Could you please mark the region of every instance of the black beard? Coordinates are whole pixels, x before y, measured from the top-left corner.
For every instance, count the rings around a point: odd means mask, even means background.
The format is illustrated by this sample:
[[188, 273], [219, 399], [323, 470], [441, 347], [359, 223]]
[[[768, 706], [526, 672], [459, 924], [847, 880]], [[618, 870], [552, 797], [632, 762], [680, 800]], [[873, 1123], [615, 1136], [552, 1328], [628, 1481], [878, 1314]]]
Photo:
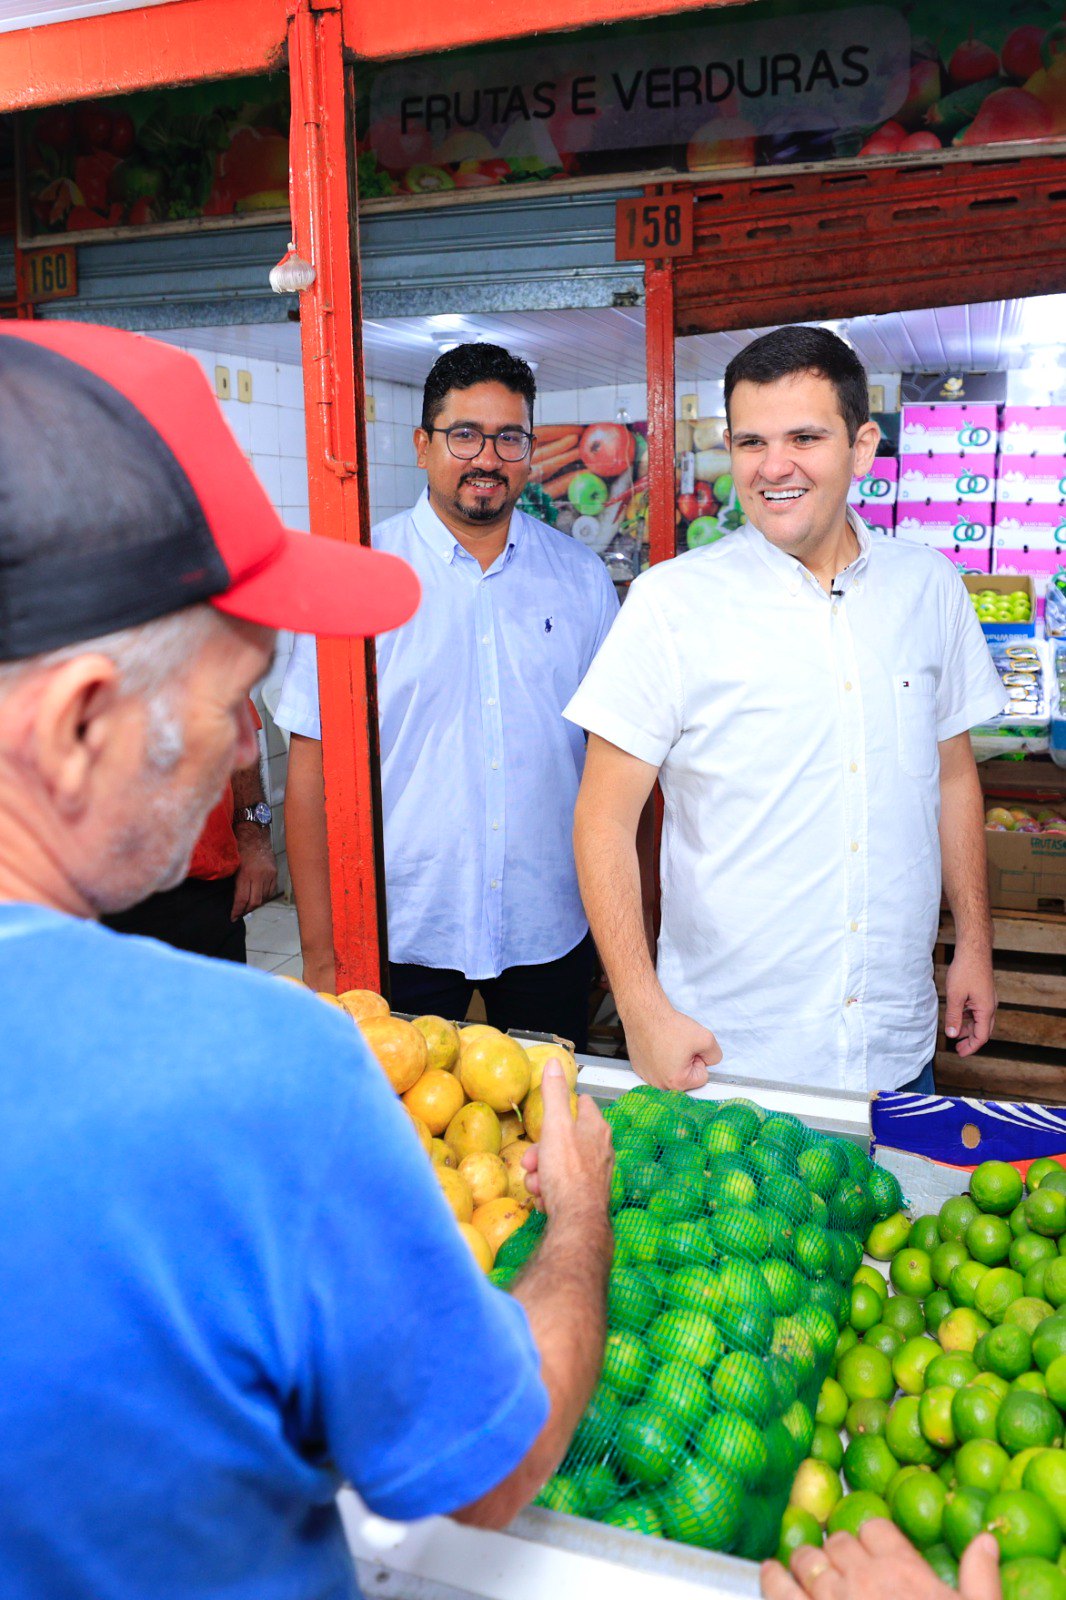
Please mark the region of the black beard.
[[[512, 509], [517, 500], [517, 496], [510, 500], [506, 498], [502, 508], [495, 509], [487, 503], [478, 500], [471, 506], [461, 503], [458, 491], [453, 501], [453, 506], [458, 515], [468, 522], [479, 523], [495, 521]], [[500, 480], [500, 487], [507, 493], [508, 486], [506, 480]], [[461, 481], [460, 490], [463, 486]]]

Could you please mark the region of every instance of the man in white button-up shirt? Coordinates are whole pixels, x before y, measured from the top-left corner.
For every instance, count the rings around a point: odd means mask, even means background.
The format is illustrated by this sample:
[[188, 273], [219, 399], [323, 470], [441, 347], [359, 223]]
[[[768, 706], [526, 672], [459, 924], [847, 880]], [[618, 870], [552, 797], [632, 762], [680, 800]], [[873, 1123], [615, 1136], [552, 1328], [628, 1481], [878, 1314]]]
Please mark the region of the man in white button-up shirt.
[[[373, 528], [374, 547], [401, 555], [419, 573], [423, 602], [407, 626], [383, 636], [376, 649], [391, 999], [396, 1009], [464, 1017], [476, 982], [492, 1024], [555, 1031], [585, 1048], [593, 951], [578, 889], [572, 844], [573, 809], [585, 754], [585, 737], [561, 715], [617, 613], [617, 598], [604, 565], [591, 550], [519, 510], [516, 504], [529, 478], [535, 384], [530, 366], [498, 346], [467, 344], [440, 356], [426, 380], [422, 422], [413, 439], [428, 489], [412, 509]], [[333, 990], [334, 973], [314, 639], [300, 638], [287, 672], [275, 720], [293, 733], [286, 798], [287, 840], [301, 933], [306, 982]]]
[[[957, 924], [956, 955], [948, 976], [947, 1029], [967, 1055], [988, 1040], [995, 1009], [981, 795], [967, 730], [1002, 708], [1002, 686], [955, 568], [935, 551], [872, 534], [845, 504], [850, 481], [871, 465], [879, 434], [869, 417], [866, 373], [848, 345], [820, 328], [782, 328], [750, 344], [728, 367], [725, 387], [733, 476], [748, 524], [719, 543], [656, 567], [637, 582], [566, 715], [591, 733], [575, 828], [579, 877], [590, 922], [614, 990], [634, 1067], [653, 1084], [698, 1088], [713, 1067], [732, 1076], [867, 1091], [912, 1086], [930, 1089], [938, 1010], [931, 963], [943, 884]], [[637, 821], [657, 778], [663, 790], [662, 925], [655, 971], [644, 931], [635, 841]]]

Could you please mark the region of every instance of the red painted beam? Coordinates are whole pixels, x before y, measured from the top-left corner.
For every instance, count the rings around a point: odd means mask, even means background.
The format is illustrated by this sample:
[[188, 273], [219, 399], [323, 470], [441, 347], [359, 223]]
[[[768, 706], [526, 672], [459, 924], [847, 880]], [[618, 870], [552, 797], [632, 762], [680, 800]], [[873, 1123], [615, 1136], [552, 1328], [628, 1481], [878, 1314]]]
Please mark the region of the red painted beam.
[[171, 4], [68, 21], [0, 34], [0, 112], [159, 86], [260, 72], [281, 65], [286, 25], [285, 0], [176, 0]]
[[[300, 298], [311, 532], [352, 542], [369, 542], [358, 263], [353, 247], [354, 199], [340, 11], [327, 0], [293, 0], [289, 47], [292, 111], [290, 134], [290, 181], [295, 247], [316, 269], [316, 282]], [[352, 987], [381, 988], [384, 951], [380, 854], [380, 811], [376, 752], [377, 720], [372, 651], [360, 640], [323, 640], [318, 651], [327, 829], [338, 992]]]
[[[666, 4], [648, 0], [541, 0], [533, 7], [525, 0], [493, 0], [491, 7], [458, 8], [446, 0], [410, 0], [402, 7], [368, 4], [366, 0], [343, 0], [346, 45], [360, 57], [374, 59], [425, 53], [493, 41], [694, 10], [707, 10], [708, 0], [674, 0]], [[736, 4], [736, 0], [709, 0], [710, 5]]]

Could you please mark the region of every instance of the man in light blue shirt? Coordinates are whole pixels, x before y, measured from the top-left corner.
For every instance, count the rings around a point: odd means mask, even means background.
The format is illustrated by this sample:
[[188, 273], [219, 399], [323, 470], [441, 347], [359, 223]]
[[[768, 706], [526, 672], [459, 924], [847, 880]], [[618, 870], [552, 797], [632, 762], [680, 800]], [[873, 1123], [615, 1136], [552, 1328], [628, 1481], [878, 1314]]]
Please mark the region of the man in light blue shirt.
[[[493, 1025], [555, 1031], [585, 1047], [592, 946], [578, 890], [571, 840], [573, 809], [584, 761], [585, 736], [561, 717], [617, 613], [617, 598], [601, 561], [580, 544], [516, 509], [530, 473], [535, 382], [529, 366], [496, 345], [462, 345], [439, 358], [426, 382], [421, 426], [413, 434], [418, 463], [427, 473], [427, 491], [411, 510], [374, 528], [373, 546], [403, 556], [420, 575], [424, 600], [412, 623], [378, 641], [377, 660], [390, 983], [394, 1009], [463, 1017], [476, 985]], [[297, 640], [275, 719], [292, 733], [286, 803], [287, 843], [300, 923], [306, 982], [332, 991], [334, 978], [314, 639]]]

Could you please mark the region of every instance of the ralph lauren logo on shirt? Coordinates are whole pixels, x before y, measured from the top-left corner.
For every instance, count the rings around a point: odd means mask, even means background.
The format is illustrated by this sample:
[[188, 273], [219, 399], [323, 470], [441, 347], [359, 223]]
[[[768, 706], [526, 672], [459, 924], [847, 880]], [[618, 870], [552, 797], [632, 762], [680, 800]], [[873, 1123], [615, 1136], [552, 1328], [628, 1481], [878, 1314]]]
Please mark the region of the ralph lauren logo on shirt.
[[550, 634], [554, 625], [554, 620], [552, 616], [549, 616], [544, 619], [544, 630], [545, 634]]

